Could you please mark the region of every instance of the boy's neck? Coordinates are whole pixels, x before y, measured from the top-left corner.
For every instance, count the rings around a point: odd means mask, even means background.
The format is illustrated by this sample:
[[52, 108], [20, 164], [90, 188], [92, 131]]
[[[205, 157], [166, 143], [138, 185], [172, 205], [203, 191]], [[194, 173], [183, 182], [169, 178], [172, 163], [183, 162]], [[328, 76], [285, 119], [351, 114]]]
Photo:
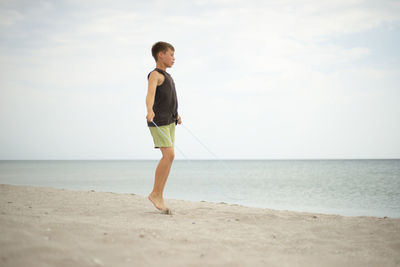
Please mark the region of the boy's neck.
[[163, 64], [161, 62], [157, 62], [156, 64], [156, 68], [160, 69], [164, 71], [166, 71], [166, 69], [167, 67]]

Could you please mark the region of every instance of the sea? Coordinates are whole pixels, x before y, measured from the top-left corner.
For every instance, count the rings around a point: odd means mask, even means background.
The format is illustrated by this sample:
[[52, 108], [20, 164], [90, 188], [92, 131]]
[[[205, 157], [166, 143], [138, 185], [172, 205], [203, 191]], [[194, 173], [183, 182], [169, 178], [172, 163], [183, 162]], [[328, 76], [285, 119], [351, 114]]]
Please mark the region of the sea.
[[[400, 218], [400, 159], [356, 159], [336, 160], [175, 160], [163, 194], [168, 204], [168, 199], [178, 199], [196, 201], [218, 202], [271, 209], [353, 216], [370, 216]], [[41, 186], [77, 190], [125, 193], [147, 196], [153, 188], [155, 171], [158, 160], [1, 160], [0, 165], [0, 184]]]

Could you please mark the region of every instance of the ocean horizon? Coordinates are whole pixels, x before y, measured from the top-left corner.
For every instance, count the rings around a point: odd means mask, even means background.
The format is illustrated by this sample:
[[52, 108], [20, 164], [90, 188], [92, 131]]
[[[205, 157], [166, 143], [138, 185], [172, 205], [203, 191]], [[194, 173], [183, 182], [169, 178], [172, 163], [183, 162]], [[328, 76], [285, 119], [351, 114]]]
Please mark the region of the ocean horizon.
[[[179, 199], [197, 201], [219, 202], [271, 209], [356, 216], [400, 217], [400, 159], [272, 159], [262, 160], [247, 159], [243, 160], [233, 159], [229, 160], [175, 160], [163, 194], [166, 199]], [[151, 192], [154, 181], [154, 172], [159, 160], [0, 160], [0, 184], [42, 186], [78, 190], [90, 190], [120, 193], [132, 193], [145, 196]]]

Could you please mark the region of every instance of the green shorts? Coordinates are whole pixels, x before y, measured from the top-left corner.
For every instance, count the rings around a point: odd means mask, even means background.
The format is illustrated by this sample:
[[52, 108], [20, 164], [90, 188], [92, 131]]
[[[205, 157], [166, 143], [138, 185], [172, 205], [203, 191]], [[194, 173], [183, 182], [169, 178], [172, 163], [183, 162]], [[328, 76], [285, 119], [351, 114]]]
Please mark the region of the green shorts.
[[[175, 123], [171, 123], [171, 124], [163, 126], [155, 127], [149, 127], [151, 134], [153, 138], [155, 148], [166, 147], [173, 147], [174, 143], [175, 133]], [[161, 129], [163, 133], [160, 132]]]

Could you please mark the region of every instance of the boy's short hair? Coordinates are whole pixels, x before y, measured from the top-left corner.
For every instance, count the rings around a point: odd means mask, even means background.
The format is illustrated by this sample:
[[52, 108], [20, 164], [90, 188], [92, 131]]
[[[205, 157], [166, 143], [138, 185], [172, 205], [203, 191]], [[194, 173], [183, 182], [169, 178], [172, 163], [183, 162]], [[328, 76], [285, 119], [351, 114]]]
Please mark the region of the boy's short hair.
[[161, 52], [165, 53], [168, 49], [172, 49], [170, 50], [175, 51], [174, 47], [170, 44], [166, 42], [158, 41], [160, 42], [155, 43], [152, 47], [151, 52], [152, 50], [152, 55], [156, 61], [157, 62], [158, 53]]

